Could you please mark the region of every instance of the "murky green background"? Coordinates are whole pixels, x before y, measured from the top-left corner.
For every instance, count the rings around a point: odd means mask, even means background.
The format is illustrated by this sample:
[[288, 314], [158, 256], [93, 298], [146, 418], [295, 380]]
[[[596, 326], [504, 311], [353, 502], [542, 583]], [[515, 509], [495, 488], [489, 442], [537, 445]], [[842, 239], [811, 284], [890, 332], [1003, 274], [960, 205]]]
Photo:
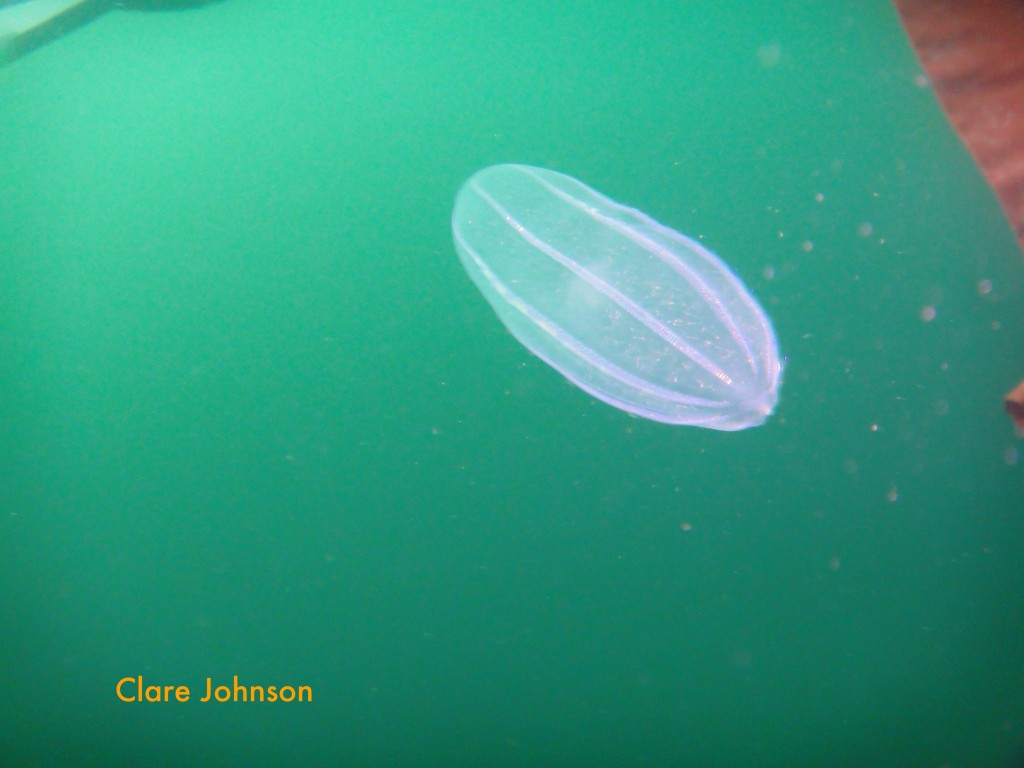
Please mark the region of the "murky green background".
[[[195, 12], [114, 13], [0, 71], [0, 685], [0, 756], [4, 765], [695, 766], [1010, 766], [1024, 754], [1024, 447], [1001, 408], [1001, 397], [1024, 373], [1024, 261], [991, 193], [942, 116], [887, 2], [289, 2], [229, 0]], [[567, 173], [703, 241], [736, 269], [772, 316], [786, 361], [780, 408], [765, 427], [736, 434], [666, 426], [633, 419], [576, 390], [512, 340], [463, 272], [451, 246], [448, 219], [457, 187], [473, 171], [496, 162], [532, 163]], [[205, 681], [313, 685], [313, 704], [119, 703], [115, 682], [139, 674], [149, 683], [204, 687]]]

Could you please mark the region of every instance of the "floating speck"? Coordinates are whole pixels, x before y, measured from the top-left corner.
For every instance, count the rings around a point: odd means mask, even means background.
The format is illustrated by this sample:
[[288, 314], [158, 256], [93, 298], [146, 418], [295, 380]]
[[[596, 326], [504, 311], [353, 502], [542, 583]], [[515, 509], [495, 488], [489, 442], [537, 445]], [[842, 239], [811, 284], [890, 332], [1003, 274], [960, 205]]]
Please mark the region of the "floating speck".
[[760, 46], [757, 51], [757, 57], [761, 65], [767, 69], [771, 69], [777, 65], [781, 57], [781, 47], [777, 44], [773, 43]]

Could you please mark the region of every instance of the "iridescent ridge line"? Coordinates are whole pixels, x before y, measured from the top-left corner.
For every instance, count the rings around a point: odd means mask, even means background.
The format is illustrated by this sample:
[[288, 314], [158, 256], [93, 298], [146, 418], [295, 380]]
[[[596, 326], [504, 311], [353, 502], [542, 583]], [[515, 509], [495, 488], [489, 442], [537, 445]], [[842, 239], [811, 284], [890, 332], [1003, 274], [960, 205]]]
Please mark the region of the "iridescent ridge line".
[[[543, 353], [535, 350], [534, 355], [567, 378], [577, 387], [594, 397], [619, 409], [647, 419], [663, 423], [678, 425], [693, 425], [705, 427], [728, 422], [736, 418], [735, 403], [722, 401], [697, 401], [683, 404], [700, 409], [721, 408], [725, 411], [713, 413], [688, 411], [677, 413], [668, 413], [639, 405], [603, 391], [569, 374], [562, 365]], [[648, 383], [644, 383], [645, 392], [655, 391], [660, 395], [668, 391]], [[674, 393], [673, 401], [679, 401], [679, 395]], [[736, 431], [731, 426], [725, 431]]]
[[[761, 345], [767, 352], [776, 349], [777, 341], [769, 319], [764, 311], [741, 280], [725, 262], [704, 246], [691, 238], [650, 218], [639, 211], [635, 211], [638, 215], [649, 221], [650, 225], [656, 228], [665, 236], [691, 248], [693, 252], [703, 257], [705, 261], [723, 267], [722, 273], [737, 294], [746, 299], [745, 304], [757, 319], [758, 327], [761, 332]], [[769, 354], [764, 358], [762, 371], [770, 376], [778, 372], [778, 361], [774, 355]], [[743, 345], [748, 348], [748, 358], [755, 367], [761, 358], [749, 351], [746, 336], [741, 334]], [[673, 254], [672, 259], [678, 259]]]
[[[507, 303], [533, 322], [538, 327], [576, 355], [610, 377], [627, 383], [640, 391], [654, 394], [669, 402], [685, 406], [715, 408], [728, 408], [733, 404], [727, 401], [705, 399], [676, 392], [646, 381], [616, 365], [581, 341], [511, 290], [486, 264], [480, 256], [465, 240], [457, 224], [453, 224], [453, 234], [456, 242], [472, 260], [486, 280]], [[598, 398], [629, 411], [640, 412], [636, 406], [592, 387], [583, 382], [563, 366], [553, 361], [530, 346], [525, 345], [535, 354], [578, 386]]]
[[712, 361], [686, 342], [654, 316], [595, 274], [537, 237], [478, 185], [477, 181], [471, 181], [472, 187], [523, 239], [558, 263], [578, 276], [600, 293], [608, 298], [677, 350], [685, 355], [710, 374], [727, 386], [733, 387], [733, 379]]
[[[675, 255], [655, 242], [551, 184], [527, 166], [514, 166], [525, 174], [531, 177], [553, 194], [582, 212], [600, 221], [651, 253], [682, 276], [707, 303], [744, 355], [753, 373], [757, 376], [764, 372], [759, 359], [753, 352], [743, 333], [717, 293], [695, 272]], [[609, 206], [627, 213], [691, 249], [725, 276], [739, 296], [746, 297], [748, 292], [726, 263], [694, 240], [658, 222], [637, 209], [625, 206], [591, 189]], [[766, 324], [766, 318], [762, 312], [748, 300], [747, 304], [755, 312], [762, 326]]]

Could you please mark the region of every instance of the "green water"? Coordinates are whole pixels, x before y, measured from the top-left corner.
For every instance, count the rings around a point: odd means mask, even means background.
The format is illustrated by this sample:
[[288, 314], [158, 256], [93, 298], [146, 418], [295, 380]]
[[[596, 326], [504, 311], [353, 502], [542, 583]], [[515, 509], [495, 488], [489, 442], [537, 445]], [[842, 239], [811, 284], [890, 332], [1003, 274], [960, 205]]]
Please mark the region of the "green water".
[[[942, 116], [887, 2], [319, 2], [229, 0], [194, 12], [109, 15], [0, 71], [0, 702], [0, 765], [264, 765], [427, 766], [1012, 766], [1024, 752], [1024, 448], [1001, 408], [1001, 397], [1024, 373], [1024, 261], [994, 198]], [[509, 336], [462, 270], [451, 244], [449, 218], [458, 185], [481, 166], [523, 162], [564, 172], [704, 242], [734, 267], [772, 317], [785, 361], [780, 407], [765, 426], [734, 434], [634, 420], [572, 387]], [[311, 685], [313, 703], [199, 703], [207, 676], [230, 684], [233, 674], [249, 685]], [[142, 675], [146, 684], [191, 686], [189, 703], [124, 703], [114, 695], [118, 679]]]

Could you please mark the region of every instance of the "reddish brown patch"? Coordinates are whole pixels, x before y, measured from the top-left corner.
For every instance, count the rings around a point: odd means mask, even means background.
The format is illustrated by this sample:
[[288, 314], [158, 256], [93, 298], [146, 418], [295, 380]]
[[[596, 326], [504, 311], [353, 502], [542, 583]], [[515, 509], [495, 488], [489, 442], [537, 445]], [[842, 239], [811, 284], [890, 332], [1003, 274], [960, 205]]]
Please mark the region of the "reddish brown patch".
[[1024, 380], [1016, 388], [1006, 395], [1004, 402], [1006, 410], [1011, 416], [1018, 429], [1024, 431]]
[[906, 31], [948, 117], [998, 196], [1017, 236], [1019, 245], [1024, 249], [1024, 2], [1016, 0], [894, 0]]

